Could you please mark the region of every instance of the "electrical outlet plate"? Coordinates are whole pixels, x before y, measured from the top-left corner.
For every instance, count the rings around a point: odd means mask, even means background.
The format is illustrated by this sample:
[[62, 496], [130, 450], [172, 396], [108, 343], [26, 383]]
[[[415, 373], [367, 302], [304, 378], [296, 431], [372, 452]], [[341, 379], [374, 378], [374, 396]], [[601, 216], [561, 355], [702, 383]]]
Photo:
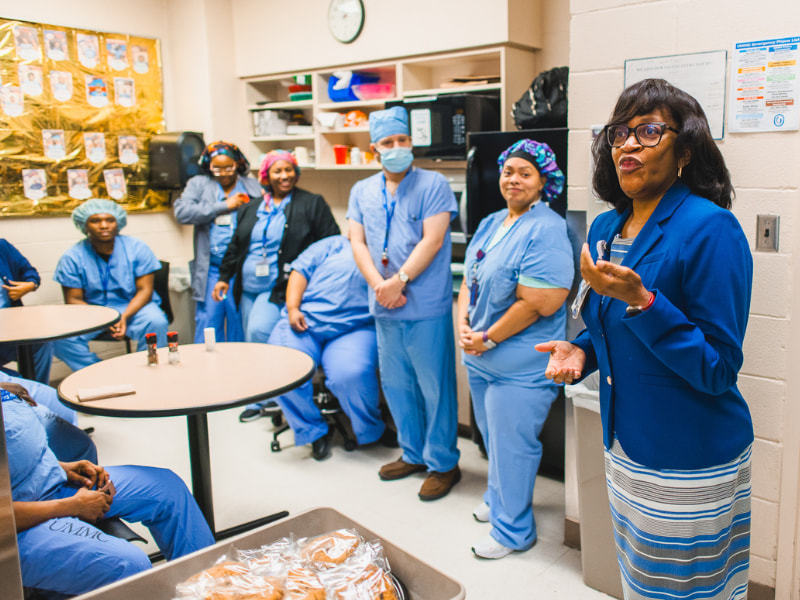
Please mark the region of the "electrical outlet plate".
[[767, 214], [769, 215], [757, 215], [756, 251], [766, 251], [777, 252], [779, 244], [779, 225], [780, 215]]

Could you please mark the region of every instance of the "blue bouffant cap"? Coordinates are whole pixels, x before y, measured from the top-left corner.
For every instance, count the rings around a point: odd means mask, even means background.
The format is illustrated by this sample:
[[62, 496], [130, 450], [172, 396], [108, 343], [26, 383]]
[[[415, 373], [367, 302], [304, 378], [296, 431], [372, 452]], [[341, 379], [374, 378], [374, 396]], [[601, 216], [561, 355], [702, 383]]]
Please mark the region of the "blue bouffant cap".
[[376, 143], [382, 139], [389, 136], [399, 134], [410, 135], [409, 122], [408, 114], [405, 108], [400, 106], [395, 106], [388, 109], [379, 111], [372, 112], [369, 117], [369, 127], [371, 142]]
[[110, 200], [93, 198], [86, 201], [74, 209], [72, 213], [72, 219], [74, 224], [81, 232], [86, 233], [86, 223], [89, 218], [98, 214], [110, 214], [116, 219], [117, 225], [117, 230], [120, 231], [127, 225], [127, 212], [118, 204]]

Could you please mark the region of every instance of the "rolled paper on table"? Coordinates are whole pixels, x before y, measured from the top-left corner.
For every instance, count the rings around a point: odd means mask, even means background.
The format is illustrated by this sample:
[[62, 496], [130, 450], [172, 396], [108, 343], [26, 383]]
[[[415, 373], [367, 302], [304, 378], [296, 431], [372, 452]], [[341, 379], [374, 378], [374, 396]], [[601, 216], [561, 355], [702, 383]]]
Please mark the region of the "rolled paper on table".
[[114, 385], [103, 386], [92, 388], [82, 388], [78, 390], [77, 394], [79, 402], [85, 402], [116, 397], [135, 394], [136, 392], [133, 384], [118, 384]]

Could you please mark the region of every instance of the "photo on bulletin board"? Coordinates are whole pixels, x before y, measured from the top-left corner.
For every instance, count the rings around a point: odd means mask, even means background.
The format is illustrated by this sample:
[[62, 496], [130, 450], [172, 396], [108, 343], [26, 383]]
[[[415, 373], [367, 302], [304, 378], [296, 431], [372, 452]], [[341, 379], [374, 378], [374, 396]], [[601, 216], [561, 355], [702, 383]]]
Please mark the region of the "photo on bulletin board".
[[4, 177], [0, 186], [0, 217], [67, 215], [88, 197], [112, 198], [129, 212], [169, 210], [169, 192], [149, 189], [149, 143], [152, 136], [164, 132], [162, 67], [159, 40], [117, 32], [111, 33], [0, 18], [0, 152]]

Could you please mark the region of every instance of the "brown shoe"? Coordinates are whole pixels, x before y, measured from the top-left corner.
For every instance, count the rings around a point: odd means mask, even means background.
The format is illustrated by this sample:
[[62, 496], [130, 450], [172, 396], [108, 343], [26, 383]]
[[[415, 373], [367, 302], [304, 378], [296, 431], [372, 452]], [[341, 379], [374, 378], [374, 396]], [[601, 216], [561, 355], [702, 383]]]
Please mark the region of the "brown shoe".
[[456, 484], [460, 481], [461, 477], [460, 468], [457, 466], [451, 470], [443, 473], [437, 472], [431, 472], [424, 482], [420, 490], [419, 495], [420, 500], [425, 501], [435, 500], [446, 496]]
[[404, 462], [401, 458], [396, 461], [385, 465], [379, 470], [379, 475], [382, 480], [387, 481], [402, 479], [414, 473], [426, 471], [427, 467], [425, 465], [417, 464], [411, 464]]

